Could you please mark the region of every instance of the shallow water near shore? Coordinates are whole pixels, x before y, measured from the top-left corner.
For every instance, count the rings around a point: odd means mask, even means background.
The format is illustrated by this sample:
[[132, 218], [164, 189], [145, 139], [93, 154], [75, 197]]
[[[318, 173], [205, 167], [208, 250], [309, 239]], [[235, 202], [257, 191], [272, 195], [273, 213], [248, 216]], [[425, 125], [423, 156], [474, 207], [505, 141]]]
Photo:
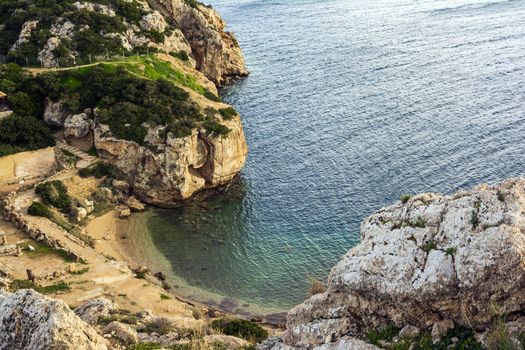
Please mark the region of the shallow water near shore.
[[242, 116], [250, 152], [239, 182], [227, 193], [215, 196], [201, 204], [175, 210], [153, 210], [133, 217], [130, 234], [138, 253], [169, 274], [176, 291], [184, 295], [233, 309], [283, 310], [304, 300], [312, 278], [324, 279], [343, 254], [359, 241], [359, 224], [370, 213], [398, 199], [401, 194], [432, 191], [448, 193], [483, 182], [493, 182], [525, 174], [525, 0], [493, 1], [446, 0], [427, 2], [408, 0], [349, 1], [291, 0], [249, 1], [217, 0], [211, 2], [227, 22], [241, 44], [251, 76], [222, 91], [224, 100], [234, 106]]

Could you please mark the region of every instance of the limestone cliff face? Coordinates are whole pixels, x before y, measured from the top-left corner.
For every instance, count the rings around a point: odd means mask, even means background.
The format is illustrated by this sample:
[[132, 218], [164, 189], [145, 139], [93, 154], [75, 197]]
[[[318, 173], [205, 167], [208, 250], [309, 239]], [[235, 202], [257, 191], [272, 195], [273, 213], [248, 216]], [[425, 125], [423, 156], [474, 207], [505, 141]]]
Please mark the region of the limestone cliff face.
[[194, 130], [190, 136], [176, 139], [170, 132], [166, 133], [163, 127], [150, 128], [146, 140], [151, 147], [144, 147], [130, 141], [122, 140], [109, 136], [107, 128], [103, 125], [99, 125], [95, 130], [95, 145], [102, 157], [118, 167], [123, 173], [127, 174], [133, 194], [143, 201], [153, 205], [164, 207], [172, 207], [178, 205], [180, 201], [189, 198], [198, 191], [225, 184], [232, 180], [244, 165], [247, 153], [247, 147], [240, 118], [239, 116], [229, 120], [220, 121], [231, 130], [226, 136], [222, 136], [208, 133], [204, 130]]
[[405, 203], [398, 202], [377, 212], [363, 222], [361, 228], [361, 243], [349, 251], [330, 273], [327, 292], [315, 296], [289, 311], [284, 343], [276, 344], [272, 349], [333, 349], [350, 337], [361, 337], [369, 331], [391, 323], [399, 327], [411, 325], [426, 329], [446, 320], [482, 332], [497, 318], [503, 316], [523, 331], [525, 324], [525, 215], [525, 179], [506, 181], [496, 186], [481, 185], [470, 191], [461, 191], [451, 196], [424, 194], [413, 197]]
[[190, 6], [183, 0], [153, 0], [151, 5], [166, 16], [174, 18], [191, 47], [192, 53], [196, 61], [196, 68], [205, 75], [218, 86], [223, 86], [237, 79], [248, 75], [241, 50], [233, 34], [225, 30], [226, 24], [214, 9], [201, 5]]
[[105, 340], [91, 327], [74, 314], [64, 302], [48, 298], [32, 290], [20, 290], [12, 294], [0, 290], [0, 350], [17, 350], [30, 349], [34, 350], [69, 349], [106, 350]]

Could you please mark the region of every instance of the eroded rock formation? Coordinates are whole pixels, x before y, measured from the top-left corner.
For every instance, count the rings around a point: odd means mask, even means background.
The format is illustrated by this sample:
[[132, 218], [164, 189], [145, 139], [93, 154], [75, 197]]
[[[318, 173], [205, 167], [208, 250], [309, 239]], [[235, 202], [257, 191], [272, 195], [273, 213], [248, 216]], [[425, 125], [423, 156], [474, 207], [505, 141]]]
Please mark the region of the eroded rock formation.
[[375, 213], [363, 222], [361, 228], [361, 243], [349, 251], [330, 273], [327, 292], [314, 296], [289, 312], [284, 344], [275, 344], [274, 349], [299, 348], [336, 349], [346, 337], [361, 337], [371, 330], [391, 323], [400, 328], [411, 325], [426, 329], [444, 321], [483, 332], [496, 318], [504, 318], [523, 331], [525, 323], [525, 214], [525, 179], [506, 180], [497, 186], [481, 185], [470, 191], [461, 191], [449, 197], [430, 193], [414, 196], [405, 203], [398, 202]]
[[101, 125], [95, 129], [95, 145], [102, 157], [118, 167], [123, 173], [127, 174], [132, 193], [146, 203], [163, 207], [170, 207], [178, 205], [180, 201], [188, 198], [198, 191], [227, 183], [232, 180], [244, 165], [247, 153], [247, 147], [240, 118], [238, 115], [234, 119], [220, 121], [231, 130], [226, 136], [211, 134], [202, 129], [193, 131], [191, 135], [183, 138], [177, 138], [171, 133], [165, 133], [163, 127], [150, 128], [146, 140], [151, 147], [141, 146], [134, 142], [123, 140], [108, 136], [108, 129]]

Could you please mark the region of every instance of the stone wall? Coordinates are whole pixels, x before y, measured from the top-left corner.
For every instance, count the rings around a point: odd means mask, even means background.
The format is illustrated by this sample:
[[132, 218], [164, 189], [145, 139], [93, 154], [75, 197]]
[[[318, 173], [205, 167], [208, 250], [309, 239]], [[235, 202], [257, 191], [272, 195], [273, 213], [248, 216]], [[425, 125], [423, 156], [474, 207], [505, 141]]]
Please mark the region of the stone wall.
[[25, 181], [44, 177], [50, 173], [55, 171], [57, 166], [55, 154], [55, 148], [51, 147], [40, 150], [24, 152], [19, 153], [0, 158], [0, 184], [13, 184], [25, 179]]
[[33, 239], [45, 245], [58, 250], [62, 250], [66, 252], [68, 256], [77, 261], [82, 261], [83, 259], [69, 249], [58, 240], [51, 237], [38, 228], [30, 224], [20, 213], [16, 212], [13, 201], [16, 197], [16, 192], [11, 192], [2, 200], [3, 210], [3, 216], [6, 222], [11, 223], [16, 228], [20, 229], [27, 234]]

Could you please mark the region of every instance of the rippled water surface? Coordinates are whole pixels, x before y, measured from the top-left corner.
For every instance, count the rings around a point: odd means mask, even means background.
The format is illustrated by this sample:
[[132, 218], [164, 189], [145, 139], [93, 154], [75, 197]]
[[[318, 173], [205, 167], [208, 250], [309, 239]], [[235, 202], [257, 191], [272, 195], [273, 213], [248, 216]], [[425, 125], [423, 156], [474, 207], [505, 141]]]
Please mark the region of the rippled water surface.
[[[343, 253], [359, 241], [359, 225], [363, 218], [407, 192], [435, 191], [447, 193], [482, 182], [495, 182], [501, 179], [525, 174], [525, 1], [314, 0], [282, 0], [276, 1], [216, 0], [211, 3], [225, 18], [241, 44], [251, 76], [223, 91], [224, 99], [235, 106], [242, 115], [250, 152], [240, 183], [228, 193], [198, 206], [178, 210], [150, 212], [135, 218], [137, 229], [133, 239], [149, 257], [170, 271], [181, 292], [196, 298], [241, 307], [260, 305], [266, 309], [285, 309], [303, 300], [312, 278], [324, 278]], [[223, 300], [224, 295], [241, 301]]]

